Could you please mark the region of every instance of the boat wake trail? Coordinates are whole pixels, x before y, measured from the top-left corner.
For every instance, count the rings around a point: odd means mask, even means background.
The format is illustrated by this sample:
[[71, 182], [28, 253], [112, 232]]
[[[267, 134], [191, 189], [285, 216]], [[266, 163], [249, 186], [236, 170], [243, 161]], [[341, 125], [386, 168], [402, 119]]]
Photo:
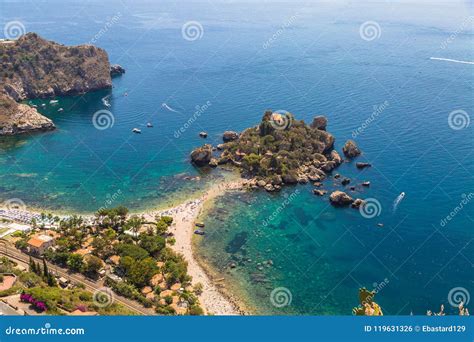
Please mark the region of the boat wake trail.
[[172, 112], [178, 113], [181, 114], [180, 112], [172, 108], [165, 103], [162, 103], [162, 107]]
[[437, 60], [451, 62], [456, 63], [469, 64], [473, 65], [474, 63], [474, 61], [466, 61], [451, 59], [446, 58], [430, 57], [430, 60]]
[[405, 196], [405, 192], [403, 192], [399, 195], [398, 195], [393, 204], [393, 212], [397, 212], [395, 211], [397, 210], [400, 203], [404, 198]]

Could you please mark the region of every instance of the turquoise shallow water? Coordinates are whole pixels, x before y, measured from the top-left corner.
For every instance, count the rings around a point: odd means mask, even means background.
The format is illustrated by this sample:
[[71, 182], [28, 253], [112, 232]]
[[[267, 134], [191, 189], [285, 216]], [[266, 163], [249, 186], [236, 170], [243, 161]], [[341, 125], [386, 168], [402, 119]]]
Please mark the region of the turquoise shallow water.
[[[261, 313], [348, 314], [357, 301], [357, 287], [385, 283], [378, 296], [385, 313], [394, 314], [423, 313], [444, 303], [451, 310], [447, 297], [451, 288], [461, 287], [474, 294], [472, 233], [474, 210], [471, 201], [446, 225], [439, 224], [463, 199], [462, 195], [474, 192], [473, 124], [456, 131], [448, 125], [448, 114], [461, 109], [473, 120], [473, 65], [430, 60], [433, 56], [473, 62], [474, 58], [470, 2], [401, 4], [396, 6], [384, 3], [288, 3], [268, 4], [229, 2], [216, 3], [128, 2], [87, 3], [46, 1], [2, 3], [1, 24], [19, 19], [29, 31], [35, 31], [47, 38], [69, 45], [88, 42], [96, 36], [96, 44], [107, 50], [113, 63], [121, 63], [128, 71], [123, 77], [114, 79], [114, 89], [60, 100], [58, 105], [39, 109], [58, 124], [56, 132], [0, 139], [0, 196], [4, 199], [21, 198], [27, 205], [66, 210], [94, 211], [111, 198], [136, 210], [163, 203], [212, 183], [217, 176], [194, 169], [188, 162], [189, 151], [204, 142], [197, 136], [202, 129], [209, 133], [208, 141], [216, 145], [225, 129], [241, 130], [258, 122], [265, 108], [286, 109], [309, 122], [315, 114], [326, 114], [338, 149], [369, 118], [373, 117], [374, 105], [385, 107], [354, 138], [365, 153], [359, 160], [371, 162], [375, 167], [360, 172], [351, 164], [342, 165], [338, 172], [353, 179], [353, 183], [369, 180], [372, 186], [353, 195], [377, 200], [382, 208], [380, 216], [368, 220], [352, 209], [342, 210], [329, 207], [326, 199], [314, 197], [309, 186], [292, 187], [277, 195], [262, 193], [225, 196], [206, 219], [208, 234], [201, 240], [200, 254], [218, 271], [234, 283]], [[93, 114], [104, 107], [100, 99], [110, 93], [115, 125], [107, 130], [97, 130], [92, 124]], [[271, 304], [270, 293], [277, 287], [286, 287], [292, 294], [291, 305], [279, 308]], [[202, 37], [194, 41], [183, 39], [181, 29], [187, 21], [198, 21], [203, 27]], [[368, 20], [378, 23], [380, 36], [372, 41], [363, 40], [358, 29]], [[209, 103], [208, 108], [176, 139], [175, 132], [183, 127], [199, 106]], [[283, 200], [297, 189], [299, 193], [283, 210], [278, 210]], [[392, 203], [402, 191], [407, 194], [394, 213]], [[271, 259], [274, 265], [259, 271], [257, 263]], [[265, 227], [261, 224], [277, 210], [279, 214]], [[142, 128], [142, 135], [131, 134], [132, 127]], [[234, 261], [238, 266], [230, 272], [225, 266]], [[144, 126], [150, 120], [155, 125], [150, 130]], [[177, 113], [161, 107], [165, 102]], [[200, 181], [183, 179], [200, 175]], [[332, 179], [324, 187], [332, 189]]]

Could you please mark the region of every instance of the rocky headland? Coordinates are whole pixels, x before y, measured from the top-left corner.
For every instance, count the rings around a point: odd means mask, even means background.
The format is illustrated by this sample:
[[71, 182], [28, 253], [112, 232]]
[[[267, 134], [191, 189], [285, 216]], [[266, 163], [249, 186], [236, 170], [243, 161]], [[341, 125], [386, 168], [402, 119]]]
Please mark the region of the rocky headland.
[[72, 46], [68, 47], [42, 38], [35, 33], [27, 33], [16, 40], [0, 42], [1, 83], [0, 88], [0, 135], [8, 135], [40, 130], [47, 130], [54, 129], [54, 124], [38, 112], [36, 108], [18, 102], [28, 99], [75, 95], [101, 89], [112, 88], [112, 75], [124, 74], [125, 70], [117, 64], [111, 67], [106, 50], [90, 45]]

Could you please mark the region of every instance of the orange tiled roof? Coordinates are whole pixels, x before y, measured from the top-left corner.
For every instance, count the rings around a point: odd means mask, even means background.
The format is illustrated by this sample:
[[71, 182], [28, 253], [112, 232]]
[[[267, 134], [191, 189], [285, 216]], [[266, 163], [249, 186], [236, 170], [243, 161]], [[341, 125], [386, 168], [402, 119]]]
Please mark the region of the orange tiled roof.
[[36, 237], [32, 237], [28, 242], [28, 244], [34, 247], [40, 248], [42, 245], [46, 242]]

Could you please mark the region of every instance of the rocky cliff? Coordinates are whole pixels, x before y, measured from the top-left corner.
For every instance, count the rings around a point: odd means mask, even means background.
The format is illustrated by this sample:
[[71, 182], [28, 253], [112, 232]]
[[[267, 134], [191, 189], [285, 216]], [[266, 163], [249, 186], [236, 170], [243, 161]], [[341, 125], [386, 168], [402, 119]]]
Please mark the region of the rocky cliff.
[[12, 101], [21, 101], [27, 99], [81, 94], [87, 92], [112, 87], [111, 69], [107, 53], [102, 49], [89, 45], [73, 46], [69, 47], [46, 40], [34, 33], [27, 33], [15, 41], [0, 42], [0, 94], [0, 134], [15, 134], [33, 130], [54, 129], [52, 122], [38, 113], [36, 109]]
[[95, 90], [111, 87], [110, 65], [107, 53], [102, 49], [89, 45], [67, 47], [44, 39], [34, 33], [27, 33], [13, 43], [7, 44], [0, 44], [1, 68], [2, 73], [1, 77], [4, 92], [17, 101], [25, 99], [50, 97], [55, 96], [73, 95]]
[[35, 131], [45, 131], [54, 129], [55, 127], [52, 121], [39, 113], [36, 109], [24, 104], [20, 104], [4, 94], [0, 94], [0, 135], [12, 135]]

